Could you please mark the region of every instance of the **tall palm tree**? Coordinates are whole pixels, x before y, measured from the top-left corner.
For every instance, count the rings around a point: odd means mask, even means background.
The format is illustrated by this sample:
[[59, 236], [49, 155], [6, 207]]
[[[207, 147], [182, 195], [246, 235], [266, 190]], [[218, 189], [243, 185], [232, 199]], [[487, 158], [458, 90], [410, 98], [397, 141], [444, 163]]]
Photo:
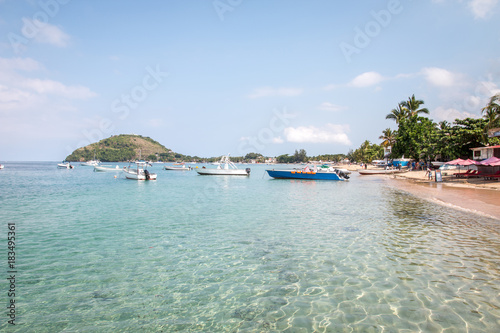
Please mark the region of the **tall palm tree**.
[[420, 106], [425, 103], [424, 102], [423, 100], [418, 100], [416, 99], [414, 94], [406, 101], [402, 101], [400, 104], [407, 109], [408, 115], [408, 117], [411, 117], [416, 116], [420, 114], [428, 114], [430, 113], [428, 109], [426, 108], [420, 108]]
[[486, 127], [487, 130], [500, 126], [500, 94], [496, 94], [490, 98], [490, 100], [486, 107], [485, 106], [482, 110], [483, 117], [488, 121], [488, 123]]
[[401, 120], [407, 116], [407, 114], [408, 110], [400, 103], [399, 103], [396, 109], [392, 109], [390, 113], [386, 115], [386, 119], [391, 119], [395, 120], [398, 125], [400, 121]]
[[386, 129], [382, 131], [383, 135], [379, 136], [379, 139], [383, 140], [382, 145], [385, 147], [391, 146], [392, 147], [394, 145], [396, 137], [396, 131], [393, 131], [389, 128]]

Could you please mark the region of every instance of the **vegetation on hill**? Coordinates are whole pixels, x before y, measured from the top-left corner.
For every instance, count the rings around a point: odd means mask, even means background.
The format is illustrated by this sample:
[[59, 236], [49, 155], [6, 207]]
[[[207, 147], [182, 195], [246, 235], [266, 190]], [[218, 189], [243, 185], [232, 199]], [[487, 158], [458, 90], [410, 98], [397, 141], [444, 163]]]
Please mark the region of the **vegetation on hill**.
[[94, 153], [96, 159], [106, 162], [117, 162], [133, 160], [141, 158], [156, 161], [157, 159], [170, 157], [174, 158], [176, 154], [151, 138], [138, 135], [122, 135], [124, 134], [110, 137], [84, 147], [76, 149], [73, 153], [66, 157], [66, 161], [86, 161], [94, 159]]

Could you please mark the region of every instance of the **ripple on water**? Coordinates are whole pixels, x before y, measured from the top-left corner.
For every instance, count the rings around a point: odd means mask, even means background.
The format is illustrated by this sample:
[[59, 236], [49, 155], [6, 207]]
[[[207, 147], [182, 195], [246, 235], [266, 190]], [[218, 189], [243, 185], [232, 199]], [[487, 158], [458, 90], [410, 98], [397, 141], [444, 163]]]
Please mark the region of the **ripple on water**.
[[[417, 331], [432, 332], [496, 332], [500, 318], [499, 284], [500, 266], [500, 237], [483, 226], [491, 220], [429, 203], [402, 192], [385, 187], [384, 183], [355, 177], [344, 183], [275, 181], [253, 177], [243, 179], [198, 177], [194, 173], [161, 175], [156, 183], [137, 183], [95, 174], [81, 167], [57, 178], [52, 167], [30, 174], [30, 179], [18, 177], [21, 187], [7, 189], [6, 205], [0, 206], [0, 215], [15, 220], [19, 228], [19, 311], [20, 331], [52, 332], [61, 331], [132, 331], [254, 332], [258, 331], [321, 332], [413, 332]], [[17, 213], [9, 209], [14, 203], [16, 197]]]

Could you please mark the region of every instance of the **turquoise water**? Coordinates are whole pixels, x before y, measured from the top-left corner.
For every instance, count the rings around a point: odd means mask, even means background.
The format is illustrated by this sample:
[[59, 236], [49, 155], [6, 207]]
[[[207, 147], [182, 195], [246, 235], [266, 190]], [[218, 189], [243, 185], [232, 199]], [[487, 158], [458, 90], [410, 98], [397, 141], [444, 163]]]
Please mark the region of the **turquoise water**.
[[[347, 182], [274, 180], [263, 174], [266, 166], [251, 166], [251, 177], [199, 176], [194, 172], [163, 171], [160, 164], [152, 168], [158, 175], [158, 181], [139, 182], [109, 173], [93, 173], [91, 167], [78, 167], [73, 170], [58, 170], [55, 163], [5, 163], [6, 168], [0, 171], [0, 211], [2, 234], [6, 236], [8, 222], [16, 225], [16, 327], [9, 326], [7, 314], [3, 315], [0, 330], [24, 332], [416, 332], [500, 332], [500, 234], [491, 225], [497, 221], [436, 205], [390, 187], [383, 179], [354, 176]], [[7, 240], [4, 236], [0, 243], [3, 272], [7, 278]], [[8, 281], [2, 278], [0, 296], [1, 304], [7, 304]]]

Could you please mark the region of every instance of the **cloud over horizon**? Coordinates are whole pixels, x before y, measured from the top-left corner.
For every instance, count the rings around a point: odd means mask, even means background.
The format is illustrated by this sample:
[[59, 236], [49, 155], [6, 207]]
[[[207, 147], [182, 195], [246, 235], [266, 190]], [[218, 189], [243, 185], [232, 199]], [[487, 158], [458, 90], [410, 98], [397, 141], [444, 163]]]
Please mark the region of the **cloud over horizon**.
[[351, 142], [346, 133], [350, 130], [348, 125], [339, 125], [329, 123], [320, 128], [314, 126], [310, 126], [288, 127], [284, 129], [284, 134], [287, 142], [302, 143], [334, 143], [346, 145], [350, 145]]

